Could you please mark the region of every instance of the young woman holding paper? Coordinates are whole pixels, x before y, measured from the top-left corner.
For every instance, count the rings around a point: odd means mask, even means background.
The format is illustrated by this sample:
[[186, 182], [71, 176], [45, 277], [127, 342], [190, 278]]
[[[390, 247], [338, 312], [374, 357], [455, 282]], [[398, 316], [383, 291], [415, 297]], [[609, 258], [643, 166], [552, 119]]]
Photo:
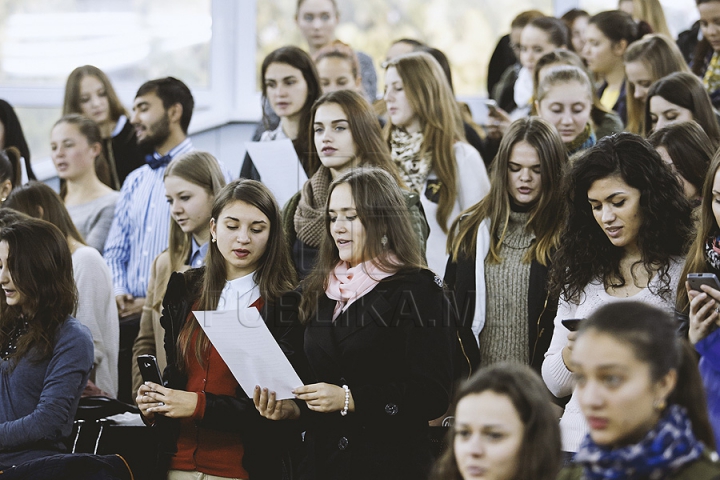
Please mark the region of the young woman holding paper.
[[282, 424], [270, 422], [262, 418], [217, 351], [210, 342], [192, 312], [255, 308], [261, 313], [270, 331], [291, 361], [302, 348], [302, 330], [280, 321], [277, 298], [295, 286], [294, 271], [285, 245], [279, 209], [270, 191], [259, 182], [241, 179], [228, 184], [218, 195], [212, 207], [211, 236], [205, 267], [171, 275], [163, 302], [163, 315], [160, 321], [165, 330], [167, 365], [163, 377], [164, 386], [148, 381], [139, 388], [136, 400], [146, 423], [155, 425], [162, 430], [158, 469], [169, 470], [167, 479], [183, 479], [188, 472], [198, 472], [223, 478], [282, 478], [282, 473], [290, 468], [287, 458], [293, 440], [300, 440], [298, 431], [296, 436]]
[[[280, 121], [276, 128], [272, 129], [268, 112], [264, 110], [263, 119], [265, 129], [260, 138], [260, 142], [288, 139], [292, 141], [300, 163], [308, 177], [313, 176], [319, 165], [317, 160], [308, 155], [309, 149], [309, 139], [306, 133], [309, 129], [312, 105], [322, 93], [319, 77], [313, 60], [308, 54], [299, 48], [291, 46], [285, 46], [273, 51], [265, 57], [261, 69], [261, 77], [263, 106], [267, 102]], [[239, 177], [260, 180], [260, 175], [250, 157], [246, 154]]]
[[354, 169], [338, 178], [330, 185], [325, 215], [325, 230], [316, 267], [303, 284], [300, 314], [305, 325], [304, 350], [309, 366], [307, 385], [294, 390], [297, 399], [276, 401], [274, 392], [257, 387], [254, 396], [255, 405], [264, 417], [276, 420], [301, 419], [306, 429], [308, 478], [325, 479], [415, 479], [427, 477], [432, 459], [428, 422], [443, 415], [447, 411], [452, 381], [452, 351], [454, 332], [444, 315], [449, 311], [441, 280], [421, 265], [420, 249], [414, 240], [403, 196], [394, 178], [379, 168]]

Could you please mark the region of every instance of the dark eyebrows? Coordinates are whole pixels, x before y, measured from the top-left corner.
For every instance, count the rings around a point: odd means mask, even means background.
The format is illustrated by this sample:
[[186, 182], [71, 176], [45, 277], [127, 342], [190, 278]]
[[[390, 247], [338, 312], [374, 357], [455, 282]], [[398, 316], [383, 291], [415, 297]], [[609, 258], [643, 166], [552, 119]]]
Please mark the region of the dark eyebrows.
[[[333, 120], [329, 123], [331, 123], [331, 125], [336, 125], [344, 122], [349, 124], [349, 121], [346, 119], [336, 119], [338, 120]], [[325, 124], [322, 122], [316, 121], [315, 120], [314, 125], [321, 125]]]
[[[605, 200], [611, 201], [613, 198], [619, 195], [625, 195], [626, 193], [627, 192], [616, 192], [608, 196]], [[598, 200], [588, 197], [588, 201], [591, 202], [598, 202]]]

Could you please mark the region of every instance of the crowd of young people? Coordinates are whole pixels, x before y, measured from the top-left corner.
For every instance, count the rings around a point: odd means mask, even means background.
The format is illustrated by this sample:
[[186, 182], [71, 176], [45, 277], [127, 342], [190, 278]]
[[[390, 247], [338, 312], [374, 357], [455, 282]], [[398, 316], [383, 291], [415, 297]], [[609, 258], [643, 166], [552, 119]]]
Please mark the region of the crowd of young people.
[[[336, 39], [339, 14], [335, 0], [299, 0], [295, 17], [311, 53], [291, 45], [275, 50], [264, 59], [260, 73], [265, 119], [258, 141], [291, 140], [309, 180], [284, 206], [278, 204], [248, 156], [238, 177], [209, 153], [195, 151], [187, 132], [195, 103], [188, 87], [174, 76], [148, 81], [139, 88], [130, 115], [120, 102], [107, 75], [93, 66], [78, 67], [68, 76], [63, 114], [49, 133], [52, 159], [61, 181], [60, 193], [34, 180], [28, 148], [11, 107], [0, 104], [0, 252], [0, 377], [0, 471], [63, 452], [82, 395], [102, 395], [137, 404], [145, 425], [158, 431], [158, 453], [153, 475], [174, 480], [239, 478], [382, 479], [720, 478], [715, 450], [720, 440], [720, 287], [687, 284], [688, 274], [720, 274], [720, 118], [714, 108], [720, 88], [719, 0], [697, 0], [702, 35], [693, 64], [686, 64], [653, 0], [620, 1], [617, 9], [591, 15], [577, 9], [558, 19], [533, 11], [519, 14], [493, 58], [496, 100], [485, 127], [477, 126], [454, 96], [450, 64], [442, 52], [413, 39], [393, 42], [381, 72], [384, 93], [378, 98], [373, 60]], [[255, 309], [302, 380], [288, 400], [263, 385], [241, 385], [193, 315], [192, 311]], [[133, 359], [146, 353], [157, 357], [163, 384], [144, 380]], [[450, 424], [440, 457], [431, 442], [431, 427]]]

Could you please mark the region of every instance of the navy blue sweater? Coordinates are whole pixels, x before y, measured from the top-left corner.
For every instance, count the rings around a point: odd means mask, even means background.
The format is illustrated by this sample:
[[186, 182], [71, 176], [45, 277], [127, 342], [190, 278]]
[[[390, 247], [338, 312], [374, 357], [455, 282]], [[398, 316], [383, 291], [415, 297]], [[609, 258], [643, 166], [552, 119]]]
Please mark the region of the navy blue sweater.
[[51, 357], [39, 363], [32, 362], [32, 352], [23, 356], [14, 369], [9, 368], [14, 360], [0, 360], [0, 469], [64, 451], [63, 439], [70, 435], [74, 418], [81, 394], [87, 382], [93, 363], [93, 345], [90, 330], [70, 316], [67, 321], [59, 328], [54, 349]]

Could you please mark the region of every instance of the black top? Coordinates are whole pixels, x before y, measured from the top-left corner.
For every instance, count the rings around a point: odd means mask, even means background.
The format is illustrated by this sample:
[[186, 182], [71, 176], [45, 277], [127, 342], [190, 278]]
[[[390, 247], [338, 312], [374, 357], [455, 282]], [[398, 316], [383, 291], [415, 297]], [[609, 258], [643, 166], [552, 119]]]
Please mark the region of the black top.
[[432, 461], [428, 421], [442, 416], [448, 408], [452, 379], [452, 358], [454, 330], [448, 319], [449, 303], [438, 278], [428, 270], [414, 270], [407, 273], [398, 273], [382, 281], [371, 291], [353, 303], [333, 323], [332, 318], [336, 302], [324, 295], [319, 299], [317, 313], [306, 325], [304, 349], [309, 363], [310, 375], [306, 383], [324, 382], [340, 386], [349, 385], [357, 409], [344, 417], [338, 413], [313, 413], [300, 402], [307, 431], [305, 439], [308, 449], [308, 474], [311, 479], [426, 479]]
[[129, 173], [138, 168], [146, 164], [145, 155], [152, 153], [150, 150], [146, 151], [137, 144], [135, 131], [129, 119], [118, 134], [108, 141], [103, 141], [103, 153], [111, 169], [114, 163], [119, 185], [113, 187], [119, 189]]

